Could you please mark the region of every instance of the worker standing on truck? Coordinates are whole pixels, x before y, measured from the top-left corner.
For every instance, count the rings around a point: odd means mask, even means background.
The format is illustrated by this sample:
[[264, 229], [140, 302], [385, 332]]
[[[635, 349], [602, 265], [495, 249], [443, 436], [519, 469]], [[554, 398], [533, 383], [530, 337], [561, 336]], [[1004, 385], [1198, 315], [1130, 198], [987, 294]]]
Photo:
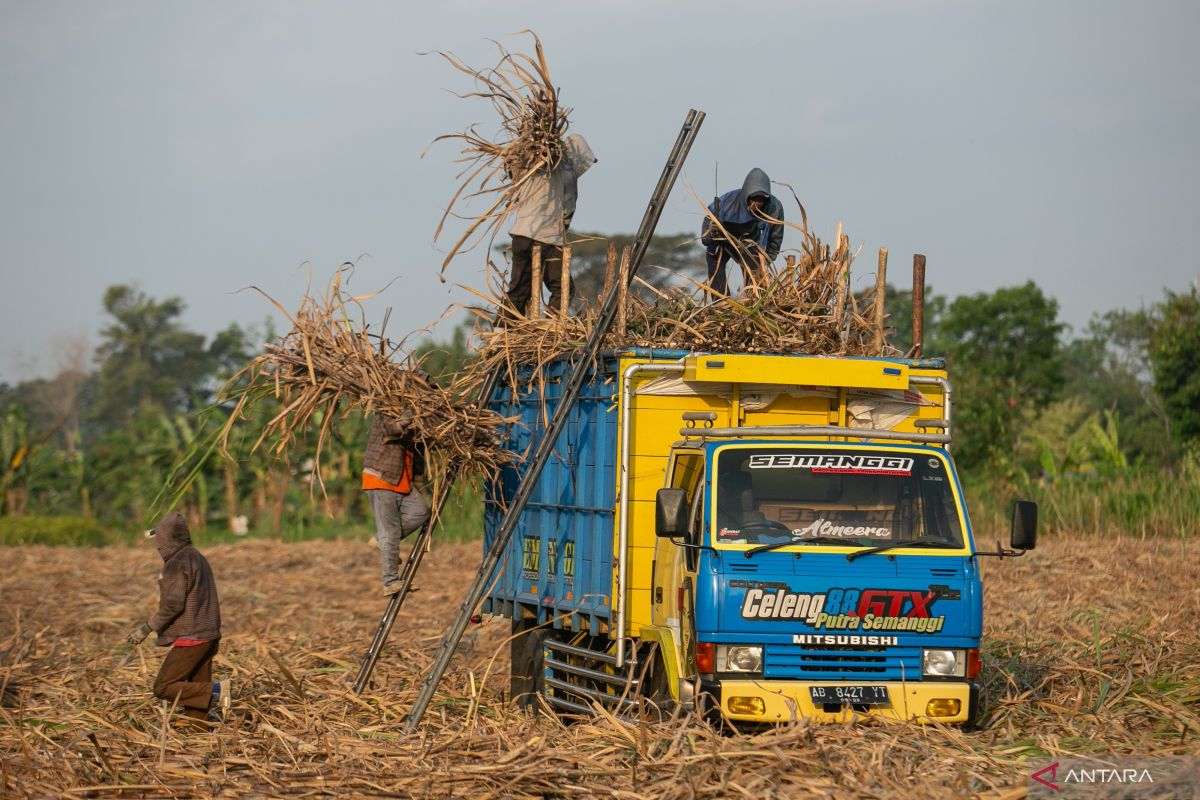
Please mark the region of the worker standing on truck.
[[367, 492], [376, 524], [376, 537], [379, 547], [384, 596], [395, 594], [402, 588], [398, 573], [401, 540], [424, 525], [430, 519], [430, 509], [427, 501], [415, 484], [416, 478], [424, 474], [425, 461], [423, 451], [413, 439], [410, 429], [412, 414], [411, 410], [405, 412], [405, 418], [395, 418], [379, 412], [373, 418], [363, 459], [362, 488]]
[[159, 607], [156, 613], [127, 636], [127, 642], [136, 647], [152, 632], [156, 633], [158, 646], [170, 648], [153, 684], [153, 692], [156, 697], [179, 705], [188, 717], [202, 721], [214, 716], [221, 720], [227, 720], [231, 702], [229, 681], [211, 682], [211, 664], [218, 650], [221, 634], [221, 621], [218, 595], [212, 571], [206, 559], [192, 544], [187, 523], [177, 510], [165, 516], [146, 536], [152, 538], [164, 563], [159, 578]]
[[744, 282], [764, 282], [766, 265], [777, 258], [782, 246], [784, 234], [784, 215], [782, 202], [770, 192], [770, 179], [762, 169], [756, 167], [749, 172], [742, 187], [728, 192], [715, 199], [709, 207], [701, 230], [701, 241], [706, 248], [709, 288], [721, 295], [727, 294], [726, 262], [731, 258], [742, 266]]
[[[552, 313], [559, 310], [562, 297], [562, 249], [565, 244], [565, 235], [576, 209], [578, 194], [578, 180], [597, 160], [584, 138], [574, 133], [564, 140], [562, 155], [557, 165], [541, 169], [518, 189], [513, 208], [515, 219], [509, 232], [512, 239], [512, 262], [507, 299], [507, 314], [526, 315], [532, 292], [532, 250], [537, 244], [542, 247], [541, 268], [543, 282], [550, 292], [549, 308]], [[574, 293], [569, 285], [566, 289], [568, 300]]]

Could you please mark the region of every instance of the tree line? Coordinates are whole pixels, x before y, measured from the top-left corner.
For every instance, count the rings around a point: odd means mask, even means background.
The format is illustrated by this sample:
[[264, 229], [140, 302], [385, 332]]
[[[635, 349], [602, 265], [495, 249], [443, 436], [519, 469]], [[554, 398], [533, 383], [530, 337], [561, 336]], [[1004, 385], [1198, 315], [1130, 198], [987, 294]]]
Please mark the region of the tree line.
[[[0, 386], [0, 517], [90, 517], [121, 528], [141, 524], [172, 471], [185, 462], [197, 475], [180, 504], [194, 524], [274, 532], [327, 514], [361, 521], [369, 515], [358, 490], [359, 460], [368, 424], [352, 413], [336, 425], [335, 457], [322, 465], [327, 499], [309, 485], [309, 456], [302, 441], [282, 458], [251, 448], [258, 421], [250, 420], [231, 444], [232, 461], [214, 452], [197, 454], [196, 443], [224, 420], [216, 391], [276, 335], [268, 321], [256, 327], [233, 324], [210, 338], [185, 328], [181, 320], [185, 305], [181, 297], [153, 298], [131, 286], [111, 286], [101, 299], [107, 319], [95, 351], [59, 352], [63, 362], [55, 377]], [[926, 291], [924, 353], [948, 358], [955, 389], [955, 456], [967, 479], [1008, 481], [1102, 480], [1137, 470], [1170, 471], [1200, 464], [1200, 291], [1169, 292], [1149, 308], [1098, 313], [1082, 331], [1074, 332], [1060, 319], [1058, 303], [1031, 281], [1022, 285], [952, 298]], [[416, 352], [435, 375], [452, 373], [473, 358], [467, 331], [460, 326], [444, 341], [425, 341]], [[893, 345], [905, 352], [910, 346], [911, 293], [889, 287], [886, 301]], [[595, 236], [596, 244], [576, 255], [582, 297], [595, 296], [603, 274], [604, 238]], [[650, 257], [667, 266], [698, 272], [695, 248], [683, 237], [662, 237]]]

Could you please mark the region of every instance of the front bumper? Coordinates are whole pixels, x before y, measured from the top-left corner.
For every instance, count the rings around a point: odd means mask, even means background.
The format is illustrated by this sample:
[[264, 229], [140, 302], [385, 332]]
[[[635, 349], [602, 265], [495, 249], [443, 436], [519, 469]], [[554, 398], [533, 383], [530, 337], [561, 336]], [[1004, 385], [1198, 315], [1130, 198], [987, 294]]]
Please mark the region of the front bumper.
[[[755, 723], [778, 723], [806, 719], [821, 723], [845, 722], [857, 718], [881, 717], [896, 720], [910, 720], [922, 723], [970, 724], [978, 714], [979, 684], [965, 681], [909, 682], [870, 682], [888, 688], [889, 704], [875, 706], [843, 707], [835, 711], [828, 711], [822, 706], [814, 706], [809, 691], [810, 687], [836, 685], [828, 681], [720, 680], [706, 683], [702, 688], [714, 699], [725, 719]], [[731, 698], [759, 698], [762, 702], [763, 713], [741, 713], [730, 710]], [[929, 702], [938, 700], [958, 701], [958, 713], [929, 716]]]

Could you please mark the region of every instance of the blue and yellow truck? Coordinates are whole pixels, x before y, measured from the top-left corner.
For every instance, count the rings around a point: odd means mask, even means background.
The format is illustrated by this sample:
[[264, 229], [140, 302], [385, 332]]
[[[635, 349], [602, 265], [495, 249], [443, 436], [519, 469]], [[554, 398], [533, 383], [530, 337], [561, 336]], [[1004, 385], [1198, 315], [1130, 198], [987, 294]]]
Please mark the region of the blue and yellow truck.
[[[644, 707], [702, 709], [734, 722], [839, 721], [859, 715], [968, 724], [978, 718], [983, 597], [978, 557], [1018, 555], [1035, 544], [1036, 505], [1016, 504], [1010, 549], [978, 551], [951, 452], [952, 391], [943, 360], [696, 353], [628, 348], [604, 353], [596, 362], [521, 517], [483, 610], [512, 620], [512, 691], [524, 700], [540, 696], [553, 709], [565, 713], [591, 713], [597, 704], [620, 716]], [[518, 453], [530, 452], [555, 410], [570, 360], [563, 358], [517, 374], [492, 394], [491, 407], [511, 419], [506, 446]], [[488, 486], [485, 513], [485, 550], [522, 476], [519, 461]]]

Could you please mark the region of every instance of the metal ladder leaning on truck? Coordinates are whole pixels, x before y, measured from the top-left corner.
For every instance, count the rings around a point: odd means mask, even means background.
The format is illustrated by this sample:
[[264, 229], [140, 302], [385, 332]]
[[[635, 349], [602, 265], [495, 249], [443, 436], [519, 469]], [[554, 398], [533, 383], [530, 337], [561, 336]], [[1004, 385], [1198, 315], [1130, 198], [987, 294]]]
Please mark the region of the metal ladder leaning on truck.
[[[983, 611], [979, 556], [1016, 556], [1035, 546], [1037, 505], [1019, 500], [1014, 509], [1010, 550], [978, 551], [951, 451], [952, 390], [943, 359], [728, 354], [632, 349], [604, 353], [587, 379], [512, 536], [505, 561], [482, 610], [513, 622], [512, 692], [530, 703], [538, 696], [561, 713], [591, 713], [597, 703], [616, 715], [633, 716], [647, 699], [660, 710], [701, 708], [735, 723], [779, 723], [801, 718], [830, 722], [861, 715], [971, 725], [981, 714], [978, 680]], [[492, 407], [522, 421], [511, 428], [509, 446], [519, 453], [537, 442], [569, 364], [562, 360], [545, 365], [545, 393], [502, 385], [492, 394]], [[520, 478], [514, 467], [493, 485], [485, 512], [485, 549]]]

